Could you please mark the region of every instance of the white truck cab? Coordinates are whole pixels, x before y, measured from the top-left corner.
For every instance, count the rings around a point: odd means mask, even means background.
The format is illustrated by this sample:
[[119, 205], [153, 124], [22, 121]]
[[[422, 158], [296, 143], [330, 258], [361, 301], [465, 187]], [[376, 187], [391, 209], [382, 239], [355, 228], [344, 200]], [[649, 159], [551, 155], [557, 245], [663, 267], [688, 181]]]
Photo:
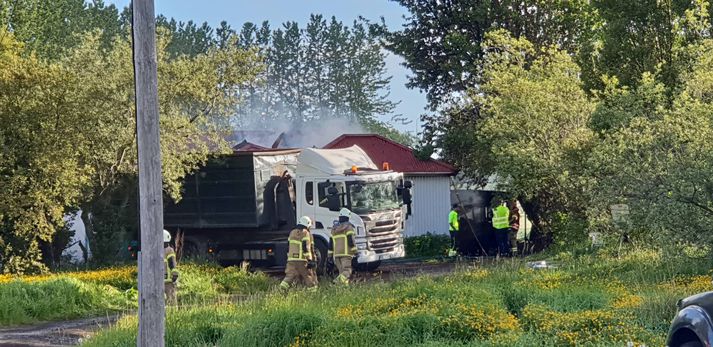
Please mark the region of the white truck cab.
[[319, 149], [311, 148], [303, 149], [297, 160], [296, 177], [296, 214], [298, 218], [305, 215], [313, 219], [312, 231], [316, 241], [320, 238], [328, 244], [333, 226], [338, 218], [339, 210], [344, 206], [352, 211], [351, 223], [356, 227], [356, 243], [358, 251], [356, 259], [358, 263], [377, 263], [383, 260], [405, 257], [405, 250], [403, 240], [403, 232], [407, 215], [407, 206], [410, 202], [410, 182], [404, 182], [402, 173], [379, 169], [362, 149], [357, 146], [343, 149]]

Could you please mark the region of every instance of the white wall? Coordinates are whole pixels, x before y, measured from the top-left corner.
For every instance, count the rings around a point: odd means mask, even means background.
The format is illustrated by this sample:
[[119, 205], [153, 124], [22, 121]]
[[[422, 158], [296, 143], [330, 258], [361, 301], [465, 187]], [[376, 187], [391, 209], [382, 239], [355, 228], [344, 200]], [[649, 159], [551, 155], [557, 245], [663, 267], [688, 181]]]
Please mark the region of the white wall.
[[405, 178], [413, 182], [412, 195], [413, 195], [412, 210], [412, 215], [407, 219], [406, 224], [405, 236], [416, 236], [428, 233], [448, 235], [448, 214], [450, 211], [450, 178], [447, 176], [408, 176]]

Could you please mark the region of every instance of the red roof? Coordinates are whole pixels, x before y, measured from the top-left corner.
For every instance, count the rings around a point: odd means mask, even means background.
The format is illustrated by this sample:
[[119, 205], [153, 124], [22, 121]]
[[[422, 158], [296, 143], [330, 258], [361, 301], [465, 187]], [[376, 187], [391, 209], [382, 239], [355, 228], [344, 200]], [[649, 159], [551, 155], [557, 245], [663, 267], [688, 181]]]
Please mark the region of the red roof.
[[414, 156], [412, 149], [398, 143], [376, 134], [345, 134], [340, 136], [328, 144], [323, 147], [327, 149], [347, 148], [356, 145], [363, 149], [380, 168], [383, 162], [388, 162], [392, 170], [408, 174], [437, 175], [454, 175], [458, 172], [454, 167], [444, 162], [432, 159], [424, 160], [420, 160]]

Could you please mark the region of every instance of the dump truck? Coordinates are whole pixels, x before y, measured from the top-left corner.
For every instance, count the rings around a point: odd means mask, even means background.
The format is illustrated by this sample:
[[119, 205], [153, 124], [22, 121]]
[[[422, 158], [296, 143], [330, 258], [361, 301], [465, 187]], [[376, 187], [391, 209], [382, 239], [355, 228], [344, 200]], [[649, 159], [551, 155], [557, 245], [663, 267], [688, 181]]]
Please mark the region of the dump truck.
[[378, 267], [382, 260], [404, 257], [403, 229], [411, 204], [411, 183], [404, 180], [402, 173], [391, 171], [386, 162], [379, 168], [360, 147], [354, 146], [346, 149], [263, 149], [237, 150], [232, 154], [213, 159], [185, 179], [183, 198], [177, 203], [167, 203], [164, 212], [164, 227], [179, 238], [184, 256], [210, 256], [225, 264], [247, 261], [258, 267], [278, 267], [286, 265], [287, 237], [299, 217], [305, 215], [312, 219], [318, 265], [318, 270], [324, 271], [331, 230], [337, 219], [339, 210], [344, 207], [352, 211], [351, 223], [355, 224], [357, 255], [354, 261], [356, 267], [372, 270]]

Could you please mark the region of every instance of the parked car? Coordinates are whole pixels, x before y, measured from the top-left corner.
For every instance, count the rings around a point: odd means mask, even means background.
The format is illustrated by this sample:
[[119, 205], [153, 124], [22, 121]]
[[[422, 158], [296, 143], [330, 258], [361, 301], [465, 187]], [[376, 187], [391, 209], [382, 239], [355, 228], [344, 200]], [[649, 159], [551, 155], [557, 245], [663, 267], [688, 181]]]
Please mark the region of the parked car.
[[694, 347], [713, 346], [713, 322], [710, 317], [713, 317], [713, 291], [703, 293], [691, 296], [678, 301], [677, 305], [678, 311], [671, 324], [667, 340], [667, 347]]

